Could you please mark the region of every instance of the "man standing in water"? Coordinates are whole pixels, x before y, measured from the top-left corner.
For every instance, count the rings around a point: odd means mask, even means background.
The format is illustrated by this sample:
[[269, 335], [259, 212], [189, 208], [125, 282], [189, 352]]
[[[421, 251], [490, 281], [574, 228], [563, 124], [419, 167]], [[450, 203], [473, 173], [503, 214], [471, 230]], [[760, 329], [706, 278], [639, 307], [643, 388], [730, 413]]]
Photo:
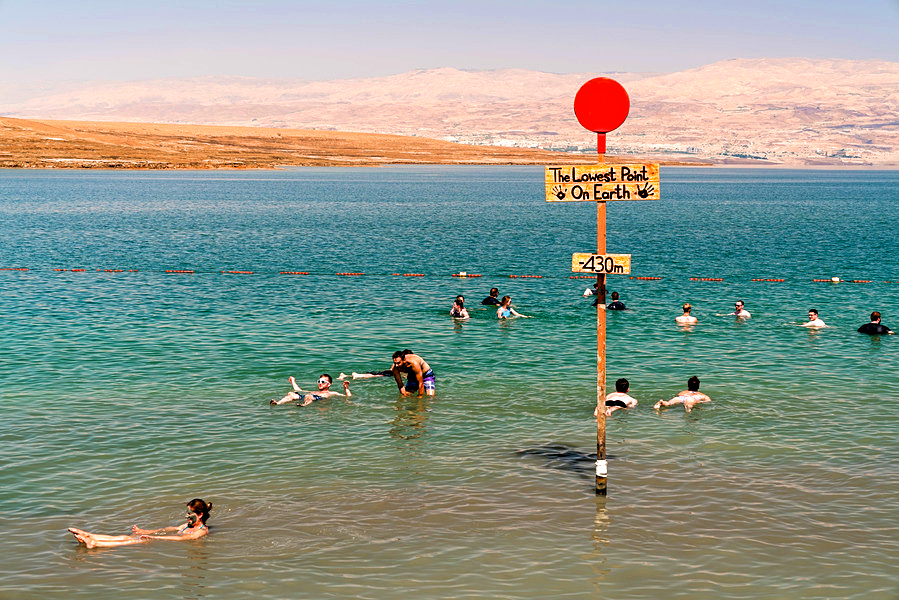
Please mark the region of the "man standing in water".
[[491, 288], [488, 296], [481, 301], [481, 304], [487, 306], [497, 306], [501, 303], [498, 298], [498, 288]]
[[885, 334], [894, 334], [894, 332], [881, 323], [881, 314], [877, 311], [871, 312], [871, 322], [865, 324], [858, 328], [858, 332], [872, 335]]
[[731, 314], [739, 318], [750, 318], [751, 314], [745, 309], [745, 303], [741, 300], [735, 301], [735, 311]]
[[[394, 364], [392, 371], [401, 394], [405, 396], [417, 391], [419, 397], [426, 395], [434, 395], [436, 391], [436, 379], [433, 371], [425, 360], [408, 349], [394, 353], [393, 360]], [[402, 379], [402, 371], [407, 373], [407, 379], [404, 387]]]
[[804, 327], [815, 328], [826, 327], [825, 322], [819, 318], [817, 309], [809, 309], [808, 314], [809, 321], [800, 325]]

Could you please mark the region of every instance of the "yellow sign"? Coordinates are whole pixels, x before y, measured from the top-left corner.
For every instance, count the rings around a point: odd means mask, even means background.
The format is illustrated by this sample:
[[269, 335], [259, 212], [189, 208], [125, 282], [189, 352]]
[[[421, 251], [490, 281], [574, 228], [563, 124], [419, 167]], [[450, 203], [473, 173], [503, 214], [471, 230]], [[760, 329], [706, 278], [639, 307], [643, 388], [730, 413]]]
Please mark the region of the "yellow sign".
[[659, 164], [595, 164], [579, 166], [545, 166], [546, 202], [594, 201], [660, 200]]
[[631, 271], [631, 254], [602, 254], [576, 253], [572, 255], [572, 271], [600, 274], [629, 274]]

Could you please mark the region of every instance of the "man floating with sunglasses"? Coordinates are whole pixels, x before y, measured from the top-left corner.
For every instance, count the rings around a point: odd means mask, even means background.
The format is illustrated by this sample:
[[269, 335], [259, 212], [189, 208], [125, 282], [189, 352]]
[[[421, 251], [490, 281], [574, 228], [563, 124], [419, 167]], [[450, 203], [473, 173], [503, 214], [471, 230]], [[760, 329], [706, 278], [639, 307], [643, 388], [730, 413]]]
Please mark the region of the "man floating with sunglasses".
[[344, 380], [343, 385], [345, 394], [329, 390], [333, 380], [330, 375], [323, 373], [318, 380], [318, 392], [304, 391], [298, 386], [293, 375], [288, 379], [294, 389], [280, 400], [271, 399], [270, 405], [279, 405], [293, 401], [297, 402], [298, 406], [306, 406], [317, 400], [322, 400], [334, 396], [342, 396], [351, 397], [352, 393], [349, 389], [349, 382]]

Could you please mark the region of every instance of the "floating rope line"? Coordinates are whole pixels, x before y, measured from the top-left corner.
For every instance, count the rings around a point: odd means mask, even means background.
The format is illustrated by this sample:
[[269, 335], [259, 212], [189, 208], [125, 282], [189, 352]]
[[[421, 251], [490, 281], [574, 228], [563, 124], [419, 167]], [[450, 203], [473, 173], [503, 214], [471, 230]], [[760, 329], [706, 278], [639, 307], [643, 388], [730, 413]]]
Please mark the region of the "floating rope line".
[[[140, 270], [136, 269], [106, 268], [89, 269], [85, 268], [52, 268], [52, 272], [69, 272], [82, 273], [95, 271], [105, 273], [130, 273], [201, 274], [277, 275], [347, 276], [376, 276], [429, 277], [482, 278], [486, 275], [462, 272], [446, 274], [410, 273], [387, 273], [339, 272], [335, 273], [300, 271], [259, 272], [248, 270], [203, 270], [197, 271], [190, 269]], [[503, 277], [529, 279], [559, 279], [565, 276], [549, 276], [530, 274], [499, 274], [486, 277]], [[846, 280], [834, 277], [827, 279], [811, 279], [812, 282], [831, 283], [877, 283], [872, 279], [852, 279]], [[36, 270], [26, 267], [0, 267], [0, 271], [9, 272], [41, 272], [41, 267]], [[689, 281], [706, 282], [723, 282], [724, 278], [708, 277], [689, 277]], [[750, 278], [751, 282], [787, 282], [787, 278]], [[630, 280], [658, 281], [664, 278], [656, 276], [629, 276]], [[568, 279], [595, 279], [597, 274], [577, 274], [568, 276]], [[895, 284], [899, 281], [881, 281], [885, 284]], [[810, 281], [808, 280], [790, 280], [795, 281]]]

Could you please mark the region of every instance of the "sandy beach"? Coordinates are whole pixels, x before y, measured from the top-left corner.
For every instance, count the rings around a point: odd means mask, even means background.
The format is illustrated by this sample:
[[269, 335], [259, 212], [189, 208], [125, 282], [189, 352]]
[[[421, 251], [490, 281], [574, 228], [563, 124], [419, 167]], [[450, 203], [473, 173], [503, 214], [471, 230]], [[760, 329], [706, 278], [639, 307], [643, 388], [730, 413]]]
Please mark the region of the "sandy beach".
[[[28, 120], [0, 117], [0, 168], [93, 168], [116, 169], [269, 169], [281, 166], [373, 166], [389, 164], [475, 164], [496, 165], [577, 164], [596, 161], [595, 155], [570, 154], [533, 149], [467, 145], [425, 138], [350, 132], [242, 127], [76, 121]], [[619, 160], [607, 156], [607, 162], [631, 162], [638, 159], [632, 156]]]

